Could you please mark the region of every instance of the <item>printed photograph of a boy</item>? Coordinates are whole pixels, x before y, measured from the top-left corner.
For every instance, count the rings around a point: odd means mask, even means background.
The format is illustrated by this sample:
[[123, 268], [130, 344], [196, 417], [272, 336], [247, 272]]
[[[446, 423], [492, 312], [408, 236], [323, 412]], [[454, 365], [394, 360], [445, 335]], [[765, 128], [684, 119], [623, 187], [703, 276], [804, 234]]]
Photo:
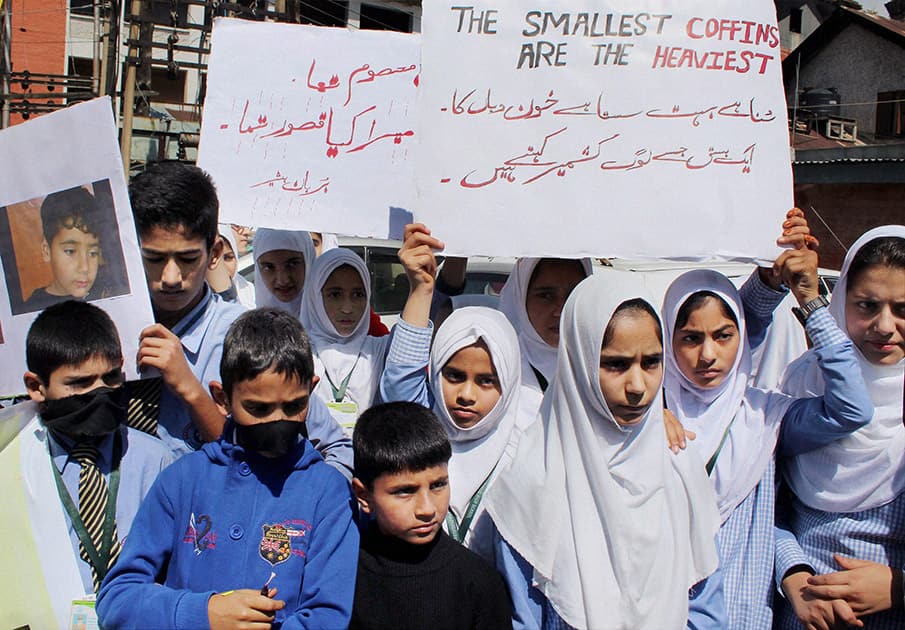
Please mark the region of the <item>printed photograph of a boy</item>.
[[68, 299], [91, 301], [128, 293], [128, 285], [108, 180], [93, 185], [94, 194], [85, 187], [79, 186], [53, 192], [45, 197], [9, 206], [0, 218], [0, 245], [10, 296], [11, 309], [14, 315], [42, 310], [52, 304]]

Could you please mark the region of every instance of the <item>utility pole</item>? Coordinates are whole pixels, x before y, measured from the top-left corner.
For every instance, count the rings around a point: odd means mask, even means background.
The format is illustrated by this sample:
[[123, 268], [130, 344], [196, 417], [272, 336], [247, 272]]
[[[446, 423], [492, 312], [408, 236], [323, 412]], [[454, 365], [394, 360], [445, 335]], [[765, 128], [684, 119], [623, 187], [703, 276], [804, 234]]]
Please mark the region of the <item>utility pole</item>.
[[140, 39], [141, 0], [131, 0], [129, 36], [129, 52], [127, 56], [127, 66], [123, 90], [123, 117], [122, 121], [121, 148], [125, 175], [128, 181], [130, 171], [132, 131], [136, 77], [136, 72], [141, 52], [141, 46], [136, 50], [133, 44]]
[[10, 74], [12, 70], [11, 65], [11, 11], [10, 0], [0, 0], [0, 10], [2, 10], [2, 21], [0, 21], [0, 129], [8, 128], [10, 123]]

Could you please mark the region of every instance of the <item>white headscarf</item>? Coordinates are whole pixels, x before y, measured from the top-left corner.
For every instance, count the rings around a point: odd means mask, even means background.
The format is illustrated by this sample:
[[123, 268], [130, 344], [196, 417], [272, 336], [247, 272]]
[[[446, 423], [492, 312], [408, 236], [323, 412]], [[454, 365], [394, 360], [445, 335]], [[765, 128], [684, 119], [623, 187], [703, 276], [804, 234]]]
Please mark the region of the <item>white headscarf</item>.
[[[430, 362], [430, 376], [434, 402], [434, 411], [440, 419], [451, 441], [453, 455], [449, 465], [451, 484], [450, 507], [460, 523], [472, 497], [491, 474], [495, 477], [508, 465], [513, 453], [507, 446], [516, 441], [522, 429], [535, 419], [540, 401], [539, 396], [522, 387], [519, 349], [517, 335], [503, 313], [484, 307], [464, 307], [454, 311], [437, 331], [432, 348]], [[460, 428], [451, 417], [443, 398], [441, 370], [458, 351], [477, 342], [482, 339], [487, 346], [501, 386], [501, 397], [491, 411], [472, 427]], [[484, 507], [480, 505], [472, 522], [477, 523]], [[469, 544], [469, 535], [464, 542]]]
[[347, 376], [351, 373], [346, 392], [349, 399], [357, 403], [360, 413], [372, 405], [377, 391], [385, 357], [385, 351], [389, 337], [368, 337], [370, 310], [366, 308], [354, 330], [348, 335], [341, 335], [330, 320], [324, 307], [322, 290], [330, 275], [340, 266], [347, 265], [353, 268], [361, 278], [366, 297], [366, 304], [370, 304], [370, 274], [363, 260], [351, 250], [337, 248], [324, 253], [315, 260], [307, 279], [302, 301], [300, 318], [308, 334], [315, 357], [315, 371], [322, 381], [314, 391], [328, 403], [334, 400], [330, 385], [339, 388]]
[[335, 234], [322, 232], [321, 235], [321, 256], [328, 251], [330, 251], [339, 247], [337, 236]]
[[[553, 377], [556, 367], [557, 348], [549, 345], [541, 338], [530, 321], [526, 308], [526, 299], [531, 278], [537, 265], [544, 259], [538, 258], [520, 258], [514, 267], [500, 293], [499, 309], [506, 315], [518, 334], [522, 358], [522, 381], [540, 391], [540, 386], [531, 367], [537, 369], [549, 383]], [[580, 262], [587, 276], [592, 275], [592, 267], [590, 259], [584, 258]]]
[[261, 255], [274, 250], [284, 250], [300, 252], [305, 260], [305, 271], [306, 285], [315, 257], [315, 250], [309, 233], [305, 231], [280, 230], [267, 228], [260, 228], [255, 231], [253, 250], [253, 254], [255, 265], [254, 277], [255, 299], [257, 308], [268, 307], [275, 307], [286, 311], [297, 317], [304, 291], [300, 291], [298, 296], [289, 303], [283, 302], [270, 292], [261, 275], [258, 261]]
[[663, 440], [662, 398], [659, 392], [639, 425], [619, 426], [609, 410], [599, 384], [600, 353], [605, 329], [620, 303], [638, 297], [652, 303], [639, 289], [638, 276], [624, 272], [585, 279], [572, 293], [562, 313], [557, 374], [543, 399], [539, 419], [524, 432], [511, 467], [502, 473], [488, 493], [485, 506], [503, 537], [533, 568], [533, 582], [567, 623], [576, 628], [685, 628], [688, 612], [688, 589], [714, 571], [719, 563], [714, 540], [719, 524], [713, 491], [700, 460], [689, 450], [673, 456]]
[[[718, 272], [710, 270], [694, 270], [679, 276], [670, 286], [665, 295], [662, 316], [666, 326], [664, 339], [665, 373], [664, 385], [667, 406], [678, 418], [685, 428], [695, 432], [698, 437], [691, 443], [706, 464], [723, 443], [711, 476], [717, 495], [721, 519], [725, 521], [758, 484], [773, 458], [780, 424], [793, 399], [782, 394], [765, 392], [748, 386], [752, 364], [742, 304], [737, 290], [730, 280]], [[740, 343], [732, 370], [716, 388], [703, 388], [693, 383], [678, 367], [672, 342], [679, 310], [692, 295], [701, 291], [709, 291], [719, 296], [728, 306], [738, 322]]]
[[[786, 460], [785, 476], [797, 497], [808, 506], [818, 510], [843, 513], [861, 511], [885, 505], [905, 491], [905, 427], [903, 423], [903, 389], [905, 385], [905, 359], [892, 366], [876, 365], [867, 360], [855, 346], [854, 350], [875, 411], [870, 423], [851, 434], [824, 447]], [[883, 237], [905, 238], [905, 226], [889, 225], [873, 229], [862, 235], [847, 252], [829, 310], [843, 331], [847, 331], [845, 316], [845, 303], [849, 269], [853, 259], [860, 249], [872, 240]], [[811, 350], [788, 368], [782, 390], [796, 396], [823, 395], [824, 385], [815, 353]]]

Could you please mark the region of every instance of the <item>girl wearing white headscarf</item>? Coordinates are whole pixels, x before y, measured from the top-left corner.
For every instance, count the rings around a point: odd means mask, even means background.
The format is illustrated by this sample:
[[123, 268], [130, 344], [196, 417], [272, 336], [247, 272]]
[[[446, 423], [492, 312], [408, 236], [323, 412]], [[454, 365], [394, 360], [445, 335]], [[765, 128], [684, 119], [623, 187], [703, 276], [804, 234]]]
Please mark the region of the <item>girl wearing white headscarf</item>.
[[[497, 564], [508, 581], [514, 604], [516, 627], [570, 627], [601, 629], [683, 629], [689, 616], [689, 589], [696, 586], [693, 596], [721, 600], [718, 576], [699, 584], [717, 570], [718, 560], [714, 542], [719, 522], [712, 488], [697, 457], [691, 450], [672, 455], [663, 442], [662, 423], [660, 323], [649, 299], [638, 290], [638, 276], [616, 272], [583, 281], [571, 294], [562, 315], [557, 372], [543, 400], [538, 420], [528, 427], [519, 442], [514, 460], [489, 491], [485, 505], [501, 537], [496, 541]], [[603, 368], [603, 350], [617, 352], [624, 365]], [[608, 388], [624, 377], [639, 386], [626, 384], [620, 398]], [[634, 419], [610, 409], [635, 404]], [[695, 620], [711, 627], [720, 627], [718, 618]], [[609, 403], [602, 387], [606, 381], [611, 399]], [[641, 330], [633, 338], [627, 329]], [[604, 342], [608, 328], [612, 338]]]
[[[869, 423], [847, 437], [823, 447], [782, 461], [783, 476], [794, 496], [783, 509], [782, 519], [796, 539], [783, 535], [777, 549], [776, 572], [791, 605], [801, 606], [801, 583], [807, 581], [806, 593], [824, 600], [841, 599], [871, 628], [905, 628], [905, 614], [900, 601], [891, 600], [893, 572], [905, 567], [905, 427], [903, 423], [903, 400], [905, 396], [905, 318], [905, 225], [889, 225], [870, 230], [859, 238], [846, 255], [829, 311], [855, 345], [856, 364], [848, 378], [865, 382], [875, 410]], [[820, 395], [831, 386], [819, 369], [820, 353], [812, 349], [788, 368], [782, 390], [794, 395]], [[870, 571], [887, 585], [858, 594], [854, 590]], [[781, 628], [797, 626], [796, 611], [786, 604], [778, 614]]]
[[[556, 365], [559, 316], [566, 299], [575, 286], [585, 277], [592, 275], [591, 259], [571, 260], [543, 258], [521, 258], [517, 262], [500, 293], [499, 308], [508, 318], [518, 334], [522, 357], [522, 375], [523, 383], [542, 393], [552, 379]], [[532, 322], [532, 315], [527, 304], [529, 300], [541, 306], [543, 321]], [[550, 279], [537, 286], [538, 276], [545, 268], [551, 270]]]
[[[697, 433], [690, 447], [699, 454], [715, 488], [722, 525], [718, 539], [729, 619], [727, 629], [772, 628], [772, 579], [774, 539], [774, 451], [780, 438], [783, 452], [792, 453], [837, 439], [868, 420], [870, 405], [862, 386], [845, 378], [854, 365], [854, 353], [824, 307], [807, 318], [807, 332], [825, 355], [823, 368], [832, 387], [829, 397], [797, 400], [777, 392], [769, 392], [749, 386], [752, 364], [744, 313], [738, 291], [729, 279], [714, 270], [696, 270], [683, 274], [669, 286], [664, 299], [663, 318], [666, 325], [666, 369], [664, 385], [666, 404], [687, 430]], [[699, 385], [696, 368], [725, 372], [721, 379], [712, 386]], [[814, 262], [808, 287], [816, 288], [816, 254], [801, 252], [784, 261], [809, 258]], [[790, 281], [802, 304], [809, 302], [813, 295]], [[691, 357], [680, 358], [680, 349], [691, 348]]]
[[[482, 504], [482, 497], [500, 472], [508, 466], [520, 433], [535, 419], [540, 397], [521, 385], [519, 346], [515, 331], [502, 313], [485, 307], [464, 307], [453, 312], [437, 332], [431, 353], [429, 367], [432, 408], [441, 421], [451, 441], [453, 455], [449, 463], [451, 486], [450, 511], [446, 521], [446, 530], [455, 538], [486, 558], [492, 557], [489, 533], [490, 522]], [[444, 399], [442, 368], [463, 348], [470, 346], [480, 341], [486, 345], [500, 384], [500, 397], [490, 412], [471, 427], [463, 428], [453, 420], [449, 408], [455, 405], [455, 401]]]
[[257, 307], [273, 307], [282, 309], [298, 317], [307, 276], [316, 257], [312, 240], [308, 232], [260, 228], [255, 232], [253, 251], [255, 266], [254, 276], [255, 302]]
[[[375, 402], [389, 338], [368, 336], [370, 305], [370, 274], [363, 260], [352, 251], [338, 248], [323, 253], [314, 263], [307, 279], [302, 301], [300, 317], [309, 337], [314, 355], [315, 371], [320, 380], [313, 393], [325, 401], [336, 419], [350, 436], [358, 416]], [[332, 291], [336, 293], [335, 299], [343, 303], [338, 312], [351, 317], [356, 310], [361, 311], [350, 332], [340, 332], [325, 307], [325, 300], [330, 300]], [[332, 275], [343, 267], [353, 270], [360, 281], [351, 286], [339, 286], [340, 281]]]
[[482, 498], [497, 476], [508, 464], [518, 437], [526, 425], [535, 419], [541, 396], [522, 386], [518, 338], [514, 329], [501, 312], [485, 307], [470, 306], [454, 310], [439, 328], [431, 346], [432, 325], [428, 319], [433, 288], [431, 282], [436, 262], [431, 250], [441, 245], [423, 229], [409, 226], [408, 237], [399, 253], [413, 287], [402, 317], [395, 327], [381, 384], [381, 398], [386, 401], [405, 400], [433, 408], [449, 436], [453, 448], [449, 468], [451, 496], [449, 512], [444, 526], [450, 536], [487, 558], [491, 558], [490, 523], [484, 511]]

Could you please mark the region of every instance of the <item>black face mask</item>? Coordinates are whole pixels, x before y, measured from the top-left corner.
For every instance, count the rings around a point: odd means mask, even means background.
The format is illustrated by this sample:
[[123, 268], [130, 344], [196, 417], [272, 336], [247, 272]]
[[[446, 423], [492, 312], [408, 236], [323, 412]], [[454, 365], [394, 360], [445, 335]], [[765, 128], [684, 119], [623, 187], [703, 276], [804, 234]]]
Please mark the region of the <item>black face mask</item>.
[[77, 442], [92, 438], [102, 437], [111, 434], [126, 420], [127, 410], [127, 397], [124, 387], [113, 388], [99, 387], [89, 392], [54, 400], [46, 400], [40, 404], [39, 410], [41, 421], [53, 434], [58, 434]]
[[281, 457], [289, 453], [298, 442], [299, 435], [307, 437], [306, 426], [304, 422], [285, 420], [278, 420], [251, 425], [236, 424], [236, 438], [237, 444], [247, 451], [256, 453], [266, 457], [275, 458]]

